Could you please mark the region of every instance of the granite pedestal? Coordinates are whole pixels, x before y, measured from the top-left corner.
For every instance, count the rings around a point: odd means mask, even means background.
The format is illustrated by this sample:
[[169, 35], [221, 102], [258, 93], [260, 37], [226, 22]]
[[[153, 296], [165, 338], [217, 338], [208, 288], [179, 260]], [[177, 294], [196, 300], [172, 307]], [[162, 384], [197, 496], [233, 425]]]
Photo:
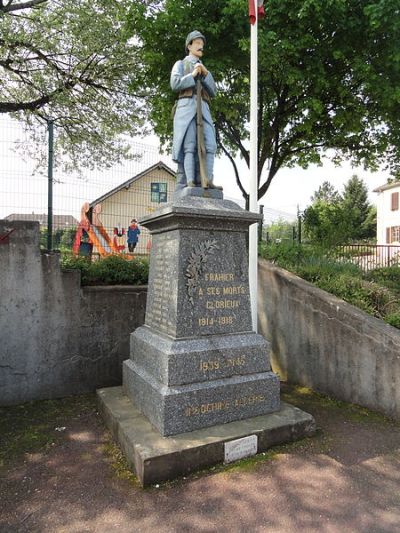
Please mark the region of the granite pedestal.
[[[140, 222], [152, 232], [153, 241], [151, 255], [145, 325], [132, 332], [130, 359], [123, 363], [123, 392], [136, 414], [134, 418], [137, 423], [140, 417], [154, 428], [161, 439], [238, 421], [261, 417], [280, 410], [279, 378], [271, 371], [269, 356], [269, 342], [252, 330], [248, 272], [248, 258], [246, 242], [249, 226], [259, 221], [260, 215], [243, 210], [234, 203], [214, 196], [200, 195], [184, 191], [163, 208]], [[110, 396], [103, 392], [100, 396], [104, 412], [109, 413], [108, 420], [119, 416], [107, 404]], [[115, 429], [115, 421], [109, 425]], [[130, 435], [138, 434], [132, 429]]]
[[131, 335], [131, 357], [123, 365], [123, 385], [125, 393], [164, 437], [219, 424], [274, 412], [279, 409], [279, 379], [271, 371], [269, 360], [269, 346], [265, 339], [252, 331], [246, 240], [249, 225], [259, 220], [259, 215], [245, 211], [232, 202], [219, 199], [194, 196], [182, 196], [169, 205], [141, 222], [153, 235], [145, 325]]

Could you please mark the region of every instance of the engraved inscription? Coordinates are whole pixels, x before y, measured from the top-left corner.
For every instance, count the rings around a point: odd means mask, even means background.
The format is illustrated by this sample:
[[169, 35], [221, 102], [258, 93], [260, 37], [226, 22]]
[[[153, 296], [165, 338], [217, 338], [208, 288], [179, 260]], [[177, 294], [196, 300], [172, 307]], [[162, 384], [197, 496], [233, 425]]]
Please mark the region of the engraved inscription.
[[[202, 279], [196, 290], [196, 294], [198, 297], [198, 307], [199, 313], [196, 318], [198, 327], [205, 332], [209, 333], [211, 328], [215, 327], [225, 330], [231, 331], [233, 326], [238, 325], [239, 316], [243, 316], [244, 310], [249, 308], [248, 293], [248, 287], [246, 283], [243, 283], [243, 278], [239, 278], [232, 272], [219, 272], [211, 269], [210, 271], [204, 272], [201, 277]], [[244, 306], [243, 310], [240, 309]]]
[[238, 308], [240, 304], [240, 300], [230, 300], [224, 299], [226, 300], [206, 301], [206, 309], [217, 309], [234, 308]]
[[246, 406], [250, 405], [254, 405], [265, 401], [265, 396], [261, 394], [255, 394], [249, 396], [233, 399], [235, 400], [229, 400], [213, 402], [202, 404], [195, 406], [190, 406], [185, 409], [185, 416], [198, 416], [198, 415], [211, 413], [229, 409], [235, 409]]
[[225, 463], [229, 463], [245, 457], [251, 456], [257, 454], [257, 446], [258, 440], [257, 435], [249, 435], [249, 436], [224, 443], [224, 457]]
[[167, 332], [172, 325], [170, 308], [169, 303], [171, 295], [173, 291], [171, 280], [170, 266], [167, 259], [168, 255], [167, 250], [170, 242], [165, 241], [163, 246], [159, 246], [152, 259], [151, 282], [151, 297], [149, 300], [149, 304], [146, 310], [146, 323], [152, 327], [156, 327]]
[[243, 367], [246, 363], [246, 355], [230, 358], [223, 360], [219, 358], [214, 360], [200, 361], [200, 371], [205, 372], [203, 373], [221, 369]]
[[203, 326], [224, 325], [233, 324], [233, 316], [220, 316], [218, 317], [202, 317], [198, 319], [198, 322], [199, 326]]
[[205, 273], [205, 280], [208, 281], [222, 281], [224, 282], [229, 281], [233, 281], [234, 279], [234, 274], [232, 273]]

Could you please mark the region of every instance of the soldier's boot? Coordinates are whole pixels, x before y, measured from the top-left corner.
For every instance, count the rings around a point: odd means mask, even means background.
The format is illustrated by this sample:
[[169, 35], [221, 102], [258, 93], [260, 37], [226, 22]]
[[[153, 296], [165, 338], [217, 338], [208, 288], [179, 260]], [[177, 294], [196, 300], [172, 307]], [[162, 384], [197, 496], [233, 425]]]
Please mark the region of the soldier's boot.
[[182, 189], [185, 188], [187, 183], [183, 164], [182, 162], [178, 162], [176, 176], [176, 185], [175, 190], [177, 191]]
[[187, 182], [186, 187], [196, 187], [195, 180], [196, 167], [195, 156], [195, 143], [187, 143], [184, 147], [184, 168]]
[[211, 152], [207, 152], [206, 155], [206, 165], [208, 180], [208, 184], [207, 188], [212, 189], [223, 190], [222, 186], [218, 186], [213, 184], [213, 180], [214, 176], [213, 175], [214, 165], [215, 153]]

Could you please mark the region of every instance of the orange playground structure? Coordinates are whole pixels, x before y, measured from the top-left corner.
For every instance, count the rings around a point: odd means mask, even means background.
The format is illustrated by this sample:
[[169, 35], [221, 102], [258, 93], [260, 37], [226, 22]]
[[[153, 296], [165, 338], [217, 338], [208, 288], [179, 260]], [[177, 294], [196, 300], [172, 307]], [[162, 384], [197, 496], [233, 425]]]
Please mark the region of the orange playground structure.
[[121, 253], [121, 248], [116, 239], [111, 239], [101, 222], [99, 216], [101, 209], [101, 204], [96, 205], [94, 208], [90, 208], [89, 202], [85, 202], [82, 207], [81, 212], [81, 219], [75, 237], [73, 247], [73, 253], [76, 255], [91, 255], [92, 248], [95, 246], [99, 255], [104, 256], [112, 254]]

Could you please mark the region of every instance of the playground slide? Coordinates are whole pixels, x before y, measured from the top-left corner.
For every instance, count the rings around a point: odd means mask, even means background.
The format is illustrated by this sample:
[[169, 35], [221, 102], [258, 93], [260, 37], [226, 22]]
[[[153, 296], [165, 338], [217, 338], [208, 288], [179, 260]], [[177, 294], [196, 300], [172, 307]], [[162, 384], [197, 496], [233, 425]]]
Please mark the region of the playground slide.
[[[77, 229], [73, 246], [73, 251], [75, 255], [80, 254], [83, 244], [82, 237], [85, 232], [89, 237], [91, 243], [85, 243], [90, 247], [94, 246], [99, 256], [104, 256], [116, 253], [121, 253], [121, 246], [118, 246], [114, 239], [112, 241], [100, 220], [99, 215], [101, 211], [101, 204], [97, 204], [93, 209], [92, 217], [95, 223], [91, 223], [88, 216], [90, 210], [90, 206], [88, 202], [85, 202], [81, 209], [81, 220]], [[85, 256], [89, 254], [81, 254]]]
[[95, 225], [90, 225], [87, 231], [91, 241], [97, 249], [98, 253], [102, 256], [110, 254], [119, 252], [110, 238], [108, 234], [102, 225], [94, 226]]

